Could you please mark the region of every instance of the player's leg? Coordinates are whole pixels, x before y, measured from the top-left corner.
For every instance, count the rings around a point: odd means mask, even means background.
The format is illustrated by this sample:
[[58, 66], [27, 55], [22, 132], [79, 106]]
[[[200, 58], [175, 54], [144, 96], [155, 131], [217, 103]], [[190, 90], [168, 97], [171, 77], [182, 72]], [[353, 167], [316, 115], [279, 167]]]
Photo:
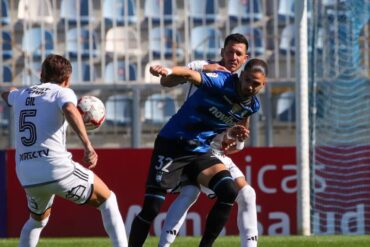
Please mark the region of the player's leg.
[[234, 180], [239, 190], [238, 195], [236, 199], [238, 206], [237, 223], [240, 235], [241, 241], [241, 247], [257, 247], [258, 235], [257, 213], [256, 206], [256, 194], [254, 190], [247, 182], [244, 177], [240, 177]]
[[167, 212], [167, 214], [162, 230], [159, 242], [159, 247], [168, 247], [174, 242], [177, 235], [186, 218], [187, 213], [189, 209], [196, 201], [199, 195], [200, 191], [198, 187], [194, 185], [187, 185], [182, 187], [180, 193], [175, 200], [171, 205]]
[[19, 241], [19, 247], [32, 247], [36, 246], [39, 240], [41, 232], [47, 224], [51, 213], [51, 207], [54, 199], [54, 195], [48, 192], [47, 186], [36, 186], [38, 187], [26, 188], [25, 191], [26, 191], [28, 207], [31, 213], [29, 219], [25, 223], [22, 228]]
[[219, 234], [226, 223], [231, 212], [232, 207], [236, 197], [237, 197], [237, 189], [232, 177], [229, 171], [225, 168], [224, 164], [220, 163], [212, 166], [201, 171], [197, 177], [197, 181], [201, 184], [206, 186], [214, 191], [217, 197], [217, 199], [209, 214], [207, 218], [205, 230], [202, 238], [200, 244], [203, 247], [207, 246], [211, 246]]
[[110, 190], [106, 184], [96, 175], [94, 177], [94, 189], [89, 200], [88, 200], [87, 204], [91, 205], [99, 209], [101, 213], [102, 218], [104, 227], [114, 246], [124, 247], [128, 246], [125, 228], [119, 209], [116, 196], [114, 192]]

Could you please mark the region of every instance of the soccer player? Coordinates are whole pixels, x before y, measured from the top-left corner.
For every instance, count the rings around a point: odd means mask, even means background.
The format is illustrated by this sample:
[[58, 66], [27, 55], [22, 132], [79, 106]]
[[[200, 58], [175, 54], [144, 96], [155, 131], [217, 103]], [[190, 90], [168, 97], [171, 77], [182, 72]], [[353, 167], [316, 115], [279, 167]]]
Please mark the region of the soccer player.
[[[89, 139], [81, 116], [76, 107], [77, 98], [73, 90], [69, 88], [72, 70], [71, 63], [64, 57], [52, 54], [46, 57], [42, 64], [41, 83], [24, 89], [13, 88], [0, 94], [8, 105], [13, 107], [16, 148], [16, 170], [17, 176], [26, 194], [30, 217], [25, 223], [21, 231], [19, 246], [23, 247], [30, 246], [36, 246], [39, 240], [41, 232], [46, 225], [49, 219], [53, 202], [56, 195], [80, 205], [86, 204], [100, 209], [105, 229], [115, 247], [127, 247], [127, 240], [123, 221], [118, 206], [116, 196], [99, 177], [90, 170], [96, 166], [98, 157]], [[84, 150], [84, 162], [89, 165], [89, 170], [73, 160], [66, 148], [66, 129], [69, 124], [81, 140]]]
[[[225, 141], [225, 132], [213, 138], [211, 145], [213, 152], [225, 165], [230, 172], [234, 180], [238, 190], [238, 195], [236, 199], [238, 206], [238, 211], [237, 222], [241, 240], [241, 247], [253, 247], [257, 246], [258, 233], [256, 203], [256, 195], [254, 190], [247, 182], [243, 174], [230, 158], [224, 154], [237, 152], [236, 147], [236, 141], [234, 140], [226, 144]], [[168, 247], [173, 243], [186, 217], [187, 212], [192, 205], [196, 202], [201, 190], [210, 197], [214, 197], [214, 192], [210, 191], [203, 187], [199, 188], [199, 186], [189, 184], [182, 187], [180, 193], [172, 204], [167, 212], [166, 219], [163, 226], [159, 242], [159, 247]], [[187, 67], [197, 71], [211, 71], [219, 69], [231, 71], [230, 72], [235, 74], [247, 60], [248, 40], [242, 35], [237, 33], [227, 36], [224, 43], [224, 47], [221, 51], [222, 60], [217, 62], [209, 61], [194, 61], [187, 65]], [[197, 88], [190, 84], [188, 98]], [[248, 126], [248, 120], [243, 124]], [[247, 131], [242, 129], [241, 131]]]
[[162, 76], [161, 81], [162, 86], [175, 86], [173, 82], [176, 77], [180, 77], [199, 87], [162, 129], [156, 139], [146, 186], [143, 208], [133, 222], [129, 239], [129, 247], [142, 246], [147, 236], [151, 224], [164, 201], [166, 193], [178, 185], [181, 175], [185, 172], [193, 182], [206, 186], [215, 192], [217, 199], [207, 218], [206, 228], [199, 246], [211, 246], [225, 224], [231, 211], [233, 203], [237, 196], [237, 189], [233, 179], [223, 163], [211, 152], [210, 143], [215, 136], [238, 123], [248, 116], [258, 111], [260, 107], [259, 99], [255, 96], [265, 87], [267, 72], [267, 66], [265, 62], [256, 58], [247, 63], [240, 76], [220, 71], [209, 73], [201, 73], [182, 67], [175, 67], [171, 69], [158, 65], [150, 68], [152, 74], [156, 76]]

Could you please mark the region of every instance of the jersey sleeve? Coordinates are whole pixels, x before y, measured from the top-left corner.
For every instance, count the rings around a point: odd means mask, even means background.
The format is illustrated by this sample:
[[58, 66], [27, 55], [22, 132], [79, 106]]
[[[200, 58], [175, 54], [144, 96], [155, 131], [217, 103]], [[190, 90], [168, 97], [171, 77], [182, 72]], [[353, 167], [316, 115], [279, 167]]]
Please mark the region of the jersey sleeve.
[[231, 77], [232, 74], [228, 72], [218, 71], [214, 71], [216, 72], [206, 72], [208, 73], [201, 72], [202, 82], [201, 87], [205, 88], [209, 88], [220, 89], [224, 88], [225, 83], [229, 77]]
[[73, 90], [69, 88], [64, 88], [59, 92], [58, 99], [58, 105], [61, 109], [65, 103], [71, 103], [77, 106], [77, 97]]
[[20, 90], [16, 89], [11, 91], [10, 90], [8, 97], [8, 104], [12, 106], [13, 105], [14, 105], [15, 100], [19, 94], [20, 92]]

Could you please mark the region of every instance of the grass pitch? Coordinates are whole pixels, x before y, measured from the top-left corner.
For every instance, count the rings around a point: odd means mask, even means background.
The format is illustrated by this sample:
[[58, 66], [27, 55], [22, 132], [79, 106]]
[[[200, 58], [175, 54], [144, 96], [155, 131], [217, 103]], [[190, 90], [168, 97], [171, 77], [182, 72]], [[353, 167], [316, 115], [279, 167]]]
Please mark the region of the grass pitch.
[[[280, 236], [276, 237], [264, 236], [260, 237], [258, 246], [261, 247], [349, 247], [370, 247], [370, 235], [348, 236], [337, 235], [335, 236], [312, 236], [308, 237], [296, 236]], [[107, 247], [111, 246], [110, 242], [108, 238], [42, 238], [39, 243], [38, 247], [87, 247], [85, 246], [94, 247]], [[189, 247], [198, 246], [200, 239], [199, 237], [178, 237], [172, 247]], [[219, 237], [213, 247], [236, 247], [240, 246], [239, 237]], [[0, 247], [16, 247], [18, 243], [18, 239], [0, 239]], [[147, 247], [157, 247], [158, 241], [158, 237], [149, 237], [144, 246]]]

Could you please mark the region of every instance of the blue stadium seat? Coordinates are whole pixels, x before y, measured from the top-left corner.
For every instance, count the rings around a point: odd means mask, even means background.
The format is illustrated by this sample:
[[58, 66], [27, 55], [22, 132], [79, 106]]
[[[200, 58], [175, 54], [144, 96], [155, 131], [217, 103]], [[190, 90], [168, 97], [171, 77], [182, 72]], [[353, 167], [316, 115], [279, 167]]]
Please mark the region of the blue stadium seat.
[[132, 98], [126, 95], [111, 95], [107, 100], [105, 104], [106, 112], [106, 116], [105, 121], [108, 125], [129, 126], [131, 125], [132, 119], [132, 107], [133, 103]]
[[134, 1], [132, 0], [104, 0], [103, 5], [103, 15], [105, 22], [106, 25], [111, 26], [118, 25], [124, 25], [127, 21], [127, 24], [132, 24], [137, 22], [138, 20], [136, 6]]
[[0, 18], [1, 22], [1, 25], [6, 25], [10, 24], [11, 19], [10, 21], [9, 9], [9, 5], [8, 0], [1, 0], [1, 14]]
[[52, 5], [50, 1], [51, 0], [20, 0], [18, 4], [18, 19], [27, 22], [39, 23], [43, 22], [48, 23], [53, 23], [54, 21], [54, 15]]
[[191, 21], [195, 24], [201, 24], [203, 25], [213, 23], [220, 20], [218, 0], [205, 0], [201, 1], [197, 0], [189, 0], [188, 2], [188, 6], [189, 12], [188, 10], [189, 20]]
[[109, 84], [122, 82], [129, 81], [135, 81], [137, 78], [137, 68], [135, 64], [126, 64], [125, 61], [117, 61], [117, 63], [111, 62], [107, 64], [105, 69], [104, 76], [104, 83], [108, 83]]
[[281, 37], [279, 47], [280, 53], [285, 54], [289, 53], [294, 54], [295, 52], [295, 44], [294, 29], [294, 25], [292, 24], [287, 26], [286, 26], [281, 33]]
[[63, 22], [66, 23], [73, 25], [77, 25], [79, 21], [81, 25], [85, 25], [89, 23], [94, 21], [94, 17], [93, 14], [90, 14], [90, 8], [93, 9], [93, 6], [88, 6], [90, 1], [92, 5], [94, 1], [87, 0], [62, 0], [61, 4], [60, 13], [60, 17]]
[[184, 52], [182, 48], [181, 49], [182, 43], [182, 39], [179, 32], [170, 28], [166, 28], [162, 29], [160, 27], [149, 30], [149, 51], [155, 59], [161, 57], [161, 54], [163, 54], [163, 58], [169, 58], [167, 59], [174, 58], [176, 55], [177, 60], [183, 60], [184, 56]]
[[258, 56], [265, 54], [265, 41], [263, 35], [263, 31], [259, 28], [252, 28], [248, 26], [244, 25], [242, 25], [235, 27], [232, 31], [232, 33], [239, 33], [244, 35], [250, 43], [251, 44], [248, 50], [248, 54], [253, 57]]
[[150, 21], [154, 24], [159, 24], [161, 20], [162, 17], [165, 24], [170, 24], [170, 23], [179, 21], [177, 10], [176, 0], [145, 0], [144, 5], [144, 14], [145, 20], [146, 22]]
[[[282, 22], [286, 22], [288, 20], [289, 22], [293, 22], [296, 14], [295, 13], [295, 3], [294, 5], [295, 0], [281, 0], [279, 1], [278, 14], [278, 20]], [[307, 14], [308, 18], [310, 18], [312, 13], [310, 4], [308, 4], [307, 8]]]
[[285, 92], [280, 94], [276, 104], [276, 112], [277, 120], [284, 122], [294, 122], [295, 120], [295, 97], [294, 92]]
[[[97, 41], [97, 36], [95, 32], [91, 32], [86, 28], [76, 29], [78, 28], [73, 28], [69, 30], [68, 30], [66, 34], [66, 51], [69, 57], [73, 58], [77, 58], [79, 56], [82, 58], [96, 57], [99, 55], [99, 51]], [[92, 42], [92, 47], [90, 47], [90, 38]]]
[[193, 59], [216, 59], [220, 56], [220, 52], [222, 47], [222, 42], [223, 42], [220, 30], [217, 29], [213, 26], [199, 26], [192, 29], [191, 34], [191, 47], [193, 55]]
[[1, 33], [1, 35], [2, 59], [5, 60], [9, 59], [13, 56], [12, 45], [12, 40], [11, 33], [3, 30]]
[[228, 12], [229, 20], [243, 23], [247, 22], [256, 21], [262, 20], [264, 16], [262, 9], [261, 1], [259, 0], [229, 0], [227, 5], [228, 9]]
[[0, 82], [12, 82], [13, 78], [12, 77], [12, 71], [10, 67], [4, 65], [3, 67], [2, 76], [0, 78]]
[[48, 31], [48, 30], [36, 27], [26, 30], [22, 38], [22, 50], [26, 56], [31, 56], [39, 58], [43, 56], [46, 56], [54, 51], [54, 40], [52, 32]]
[[175, 114], [177, 110], [177, 108], [176, 101], [169, 95], [158, 94], [154, 94], [150, 96], [149, 96], [145, 102], [144, 108], [144, 112], [145, 122], [149, 124], [163, 124], [169, 120], [171, 116]]
[[0, 103], [0, 127], [4, 129], [7, 129], [9, 124], [9, 120], [11, 116], [11, 107], [8, 107], [5, 102], [6, 101], [1, 100]]
[[[91, 70], [90, 64], [86, 62], [81, 62], [80, 67], [77, 61], [73, 61], [72, 63], [71, 61], [72, 67], [72, 74], [71, 83], [74, 84], [80, 83], [91, 82], [95, 81], [97, 76], [96, 77], [96, 72], [93, 67]], [[91, 74], [92, 72], [92, 76]]]
[[105, 43], [105, 50], [109, 55], [126, 56], [143, 56], [144, 52], [138, 39], [138, 33], [131, 27], [115, 27], [111, 28], [107, 31]]

